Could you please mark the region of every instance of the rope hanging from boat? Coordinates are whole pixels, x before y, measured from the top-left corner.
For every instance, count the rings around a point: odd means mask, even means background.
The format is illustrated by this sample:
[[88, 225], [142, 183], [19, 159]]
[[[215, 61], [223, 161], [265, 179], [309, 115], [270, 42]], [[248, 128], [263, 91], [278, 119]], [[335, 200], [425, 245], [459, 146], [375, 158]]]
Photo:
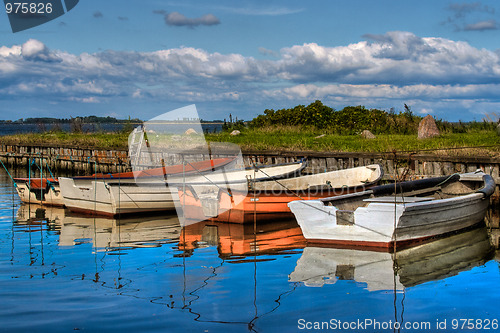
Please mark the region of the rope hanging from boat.
[[[404, 322], [403, 314], [404, 314], [405, 287], [403, 285], [403, 297], [401, 301], [402, 308], [401, 315], [401, 320], [398, 319], [397, 300], [397, 284], [400, 267], [399, 266], [397, 258], [397, 225], [398, 221], [397, 214], [397, 190], [398, 182], [400, 179], [399, 171], [397, 167], [396, 159], [394, 157], [395, 167], [394, 197], [394, 223], [393, 230], [394, 230], [392, 238], [393, 240], [393, 251], [392, 256], [393, 266], [394, 306], [394, 311], [395, 321], [400, 324], [396, 332], [400, 332], [401, 327]], [[410, 166], [411, 155], [410, 155], [406, 166], [401, 176], [401, 180], [404, 180], [409, 172]], [[400, 190], [403, 207], [405, 205], [403, 189], [400, 184]], [[393, 156], [395, 157], [395, 151]]]

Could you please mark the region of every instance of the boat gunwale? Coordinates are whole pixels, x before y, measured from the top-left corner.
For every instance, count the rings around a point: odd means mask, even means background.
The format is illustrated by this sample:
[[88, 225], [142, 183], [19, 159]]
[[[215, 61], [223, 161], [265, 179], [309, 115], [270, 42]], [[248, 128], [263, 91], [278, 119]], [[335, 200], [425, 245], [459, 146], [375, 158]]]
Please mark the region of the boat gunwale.
[[[398, 203], [395, 205], [401, 205], [405, 207], [420, 206], [430, 205], [436, 202], [443, 203], [466, 197], [472, 195], [482, 194], [483, 198], [488, 197], [494, 193], [495, 189], [495, 184], [493, 178], [487, 174], [483, 174], [482, 178], [484, 185], [480, 188], [471, 193], [449, 198], [431, 200], [429, 201], [414, 203]], [[408, 187], [413, 184], [420, 189], [424, 189], [430, 187], [430, 185], [442, 184], [453, 182], [460, 182], [460, 178], [458, 174], [450, 176], [446, 176], [427, 178], [417, 180], [402, 182], [397, 187], [396, 194], [404, 194], [403, 187]], [[380, 195], [389, 190], [394, 188], [394, 184], [386, 184], [384, 185], [375, 186], [365, 191], [351, 193], [343, 195], [317, 199], [324, 203], [323, 204], [327, 205], [336, 201], [369, 195]], [[378, 204], [385, 204], [394, 205], [394, 203], [375, 203]], [[393, 191], [391, 195], [395, 195]], [[429, 184], [429, 187], [424, 185]]]

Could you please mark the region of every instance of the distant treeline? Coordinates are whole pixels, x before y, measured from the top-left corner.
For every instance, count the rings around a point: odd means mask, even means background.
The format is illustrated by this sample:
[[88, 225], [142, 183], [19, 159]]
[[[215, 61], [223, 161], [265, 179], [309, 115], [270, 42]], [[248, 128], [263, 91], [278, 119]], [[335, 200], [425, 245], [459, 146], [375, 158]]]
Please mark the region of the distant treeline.
[[[0, 123], [32, 124], [69, 124], [73, 123], [77, 121], [88, 124], [97, 123], [143, 123], [143, 120], [136, 118], [130, 119], [119, 119], [109, 116], [105, 117], [93, 116], [84, 116], [82, 117], [61, 118], [43, 117], [38, 117], [22, 118], [14, 121], [10, 120], [0, 120]], [[200, 119], [199, 121], [202, 123], [223, 123], [223, 120], [206, 120]]]
[[[252, 128], [265, 127], [290, 126], [298, 128], [305, 127], [316, 129], [320, 129], [325, 132], [346, 135], [359, 133], [364, 130], [369, 130], [375, 134], [413, 134], [417, 132], [419, 123], [423, 118], [414, 114], [409, 106], [404, 105], [404, 110], [397, 112], [393, 109], [387, 111], [376, 109], [368, 109], [363, 106], [348, 106], [338, 111], [325, 105], [318, 100], [307, 106], [301, 105], [292, 108], [275, 110], [271, 109], [266, 109], [263, 114], [258, 116], [248, 123], [248, 127]], [[491, 121], [474, 122], [463, 122], [453, 123], [436, 118], [436, 123], [441, 132], [447, 132], [460, 133], [475, 129], [495, 130], [497, 124]]]
[[19, 119], [15, 121], [5, 120], [0, 120], [0, 122], [5, 123], [12, 123], [35, 124], [56, 124], [73, 123], [76, 119], [83, 123], [142, 123], [143, 121], [137, 118], [131, 119], [119, 119], [109, 116], [105, 117], [93, 116], [82, 116], [84, 117], [59, 118], [45, 117], [23, 118]]

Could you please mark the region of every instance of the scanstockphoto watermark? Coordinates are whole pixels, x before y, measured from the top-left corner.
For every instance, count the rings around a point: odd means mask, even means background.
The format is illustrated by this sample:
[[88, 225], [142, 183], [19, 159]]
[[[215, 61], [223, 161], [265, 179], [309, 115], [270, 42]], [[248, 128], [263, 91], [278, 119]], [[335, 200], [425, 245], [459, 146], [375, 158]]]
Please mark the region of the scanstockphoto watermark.
[[348, 321], [344, 321], [333, 318], [328, 321], [309, 321], [302, 318], [297, 321], [297, 326], [299, 330], [310, 331], [314, 331], [318, 330], [325, 331], [329, 330], [334, 331], [365, 331], [369, 332], [376, 331], [393, 331], [397, 330], [420, 331], [426, 332], [433, 331], [449, 330], [458, 331], [466, 330], [487, 331], [497, 330], [499, 327], [499, 319], [475, 319], [471, 318], [437, 319], [433, 321], [408, 321], [402, 322], [390, 320], [383, 321], [371, 318], [360, 319]]
[[401, 323], [397, 321], [390, 320], [384, 321], [369, 318], [350, 321], [344, 321], [333, 318], [328, 321], [308, 321], [304, 319], [298, 319], [297, 326], [299, 330], [315, 330], [350, 331], [356, 331], [391, 330], [399, 330], [403, 329], [412, 330], [419, 330], [428, 331], [433, 329], [432, 323], [427, 321], [419, 322], [407, 322]]

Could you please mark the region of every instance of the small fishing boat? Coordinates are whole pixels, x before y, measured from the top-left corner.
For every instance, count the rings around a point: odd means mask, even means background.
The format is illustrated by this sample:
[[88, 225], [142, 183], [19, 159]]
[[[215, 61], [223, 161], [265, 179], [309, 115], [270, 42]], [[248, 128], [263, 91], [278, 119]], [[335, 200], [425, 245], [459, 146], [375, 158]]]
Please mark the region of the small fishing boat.
[[[221, 169], [225, 164], [219, 165], [203, 161], [190, 163], [193, 168], [192, 173], [187, 173], [177, 166], [173, 169], [177, 172], [156, 177], [152, 176], [150, 172], [145, 173], [141, 171], [140, 177], [125, 177], [117, 176], [100, 178], [91, 176], [70, 178], [60, 177], [59, 182], [64, 204], [71, 211], [98, 215], [113, 216], [121, 214], [131, 214], [148, 212], [171, 211], [176, 210], [176, 202], [179, 202], [178, 187], [189, 185], [203, 188], [210, 187], [222, 188], [229, 184], [233, 187], [246, 188], [248, 177], [253, 177], [256, 172], [251, 168], [246, 170], [234, 169]], [[278, 178], [293, 175], [305, 168], [305, 161], [301, 161], [284, 165], [277, 165], [260, 168], [257, 172], [259, 180]], [[203, 168], [196, 163], [206, 163], [209, 167]]]
[[208, 219], [218, 222], [243, 223], [248, 223], [268, 221], [293, 217], [287, 205], [290, 201], [299, 200], [309, 200], [362, 191], [380, 181], [383, 175], [383, 171], [380, 165], [376, 164], [366, 166], [287, 178], [262, 181], [248, 181], [248, 191], [239, 192], [234, 190], [231, 193], [214, 188], [215, 192], [210, 195], [200, 194], [195, 187], [179, 188], [179, 197], [186, 218], [200, 221]]
[[343, 248], [312, 246], [305, 247], [294, 270], [289, 276], [289, 282], [300, 282], [309, 287], [320, 287], [333, 284], [340, 280], [350, 280], [355, 281], [363, 288], [369, 291], [395, 290], [401, 291], [406, 287], [410, 287], [424, 283], [443, 279], [484, 264], [494, 256], [495, 250], [490, 243], [486, 227], [482, 226], [465, 232], [392, 253], [354, 248]]
[[288, 204], [309, 243], [323, 243], [342, 246], [376, 247], [393, 250], [396, 245], [398, 249], [428, 240], [440, 236], [444, 236], [470, 227], [482, 221], [489, 205], [489, 198], [495, 190], [495, 184], [492, 177], [481, 172], [476, 172], [446, 177], [439, 177], [378, 186], [373, 187], [365, 191], [316, 200], [302, 201], [293, 201]]
[[[218, 168], [229, 165], [234, 161], [234, 158], [220, 158], [207, 161], [191, 163], [184, 165], [178, 165], [147, 169], [132, 172], [112, 173], [99, 173], [89, 176], [75, 177], [81, 179], [97, 180], [106, 179], [110, 181], [143, 178], [163, 177], [168, 174], [180, 173], [183, 172], [188, 175], [201, 172], [201, 173]], [[60, 193], [59, 178], [14, 178], [17, 192], [22, 202], [30, 204], [41, 204], [51, 206], [64, 206], [63, 198]]]
[[58, 206], [63, 206], [62, 195], [61, 197], [58, 179], [54, 178], [14, 178], [15, 186], [18, 194], [22, 202], [30, 204], [40, 204]]

